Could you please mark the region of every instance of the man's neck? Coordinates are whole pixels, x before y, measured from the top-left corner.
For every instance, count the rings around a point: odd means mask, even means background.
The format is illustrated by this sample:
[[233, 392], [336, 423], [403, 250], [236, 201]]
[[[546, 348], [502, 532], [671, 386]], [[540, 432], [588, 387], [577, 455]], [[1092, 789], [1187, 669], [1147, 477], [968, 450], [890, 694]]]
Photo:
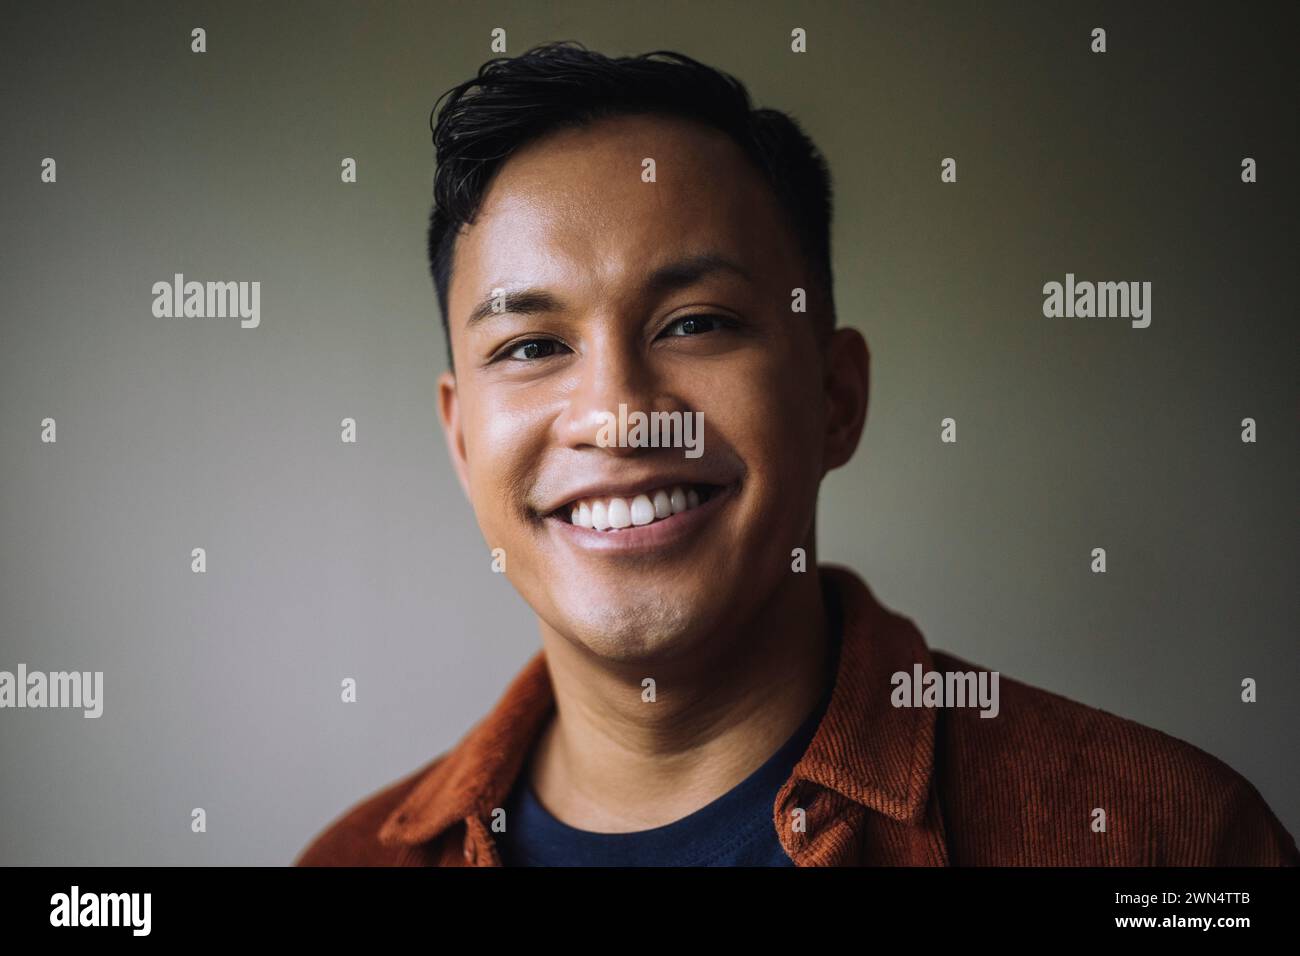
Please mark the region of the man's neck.
[[646, 665], [644, 676], [656, 679], [656, 701], [643, 701], [640, 677], [629, 676], [626, 666], [610, 667], [544, 625], [542, 635], [557, 706], [553, 718], [539, 736], [524, 772], [540, 802], [559, 820], [577, 828], [599, 832], [629, 832], [666, 825], [705, 806], [748, 777], [789, 738], [828, 691], [827, 661], [830, 648], [820, 577], [815, 571], [797, 575], [743, 626], [709, 643], [707, 658]]

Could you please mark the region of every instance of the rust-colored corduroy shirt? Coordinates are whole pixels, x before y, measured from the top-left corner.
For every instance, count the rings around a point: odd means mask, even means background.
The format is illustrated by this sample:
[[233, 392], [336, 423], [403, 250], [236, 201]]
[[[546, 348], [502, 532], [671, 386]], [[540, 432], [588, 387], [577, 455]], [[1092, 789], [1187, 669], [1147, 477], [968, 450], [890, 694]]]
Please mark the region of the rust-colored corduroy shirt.
[[[777, 795], [772, 820], [782, 845], [797, 866], [882, 865], [1300, 865], [1296, 843], [1251, 784], [1221, 761], [1186, 742], [1145, 726], [999, 675], [999, 714], [985, 719], [976, 707], [896, 707], [890, 702], [894, 672], [986, 670], [928, 647], [912, 621], [882, 606], [863, 581], [847, 569], [823, 565], [820, 570], [840, 601], [843, 624], [838, 670], [829, 705], [810, 745]], [[490, 829], [493, 810], [502, 806], [555, 702], [543, 652], [537, 652], [494, 707], [450, 752], [356, 804], [316, 837], [294, 865], [500, 866], [501, 860]], [[805, 809], [805, 829], [791, 826], [796, 807]], [[1097, 807], [1105, 811], [1105, 832], [1094, 831]]]

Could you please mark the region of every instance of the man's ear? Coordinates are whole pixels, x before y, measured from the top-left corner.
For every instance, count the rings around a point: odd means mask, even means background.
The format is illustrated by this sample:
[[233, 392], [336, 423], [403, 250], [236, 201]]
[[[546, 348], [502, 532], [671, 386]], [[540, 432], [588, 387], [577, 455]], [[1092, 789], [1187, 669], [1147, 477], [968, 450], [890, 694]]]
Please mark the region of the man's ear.
[[870, 352], [863, 336], [854, 328], [845, 327], [833, 330], [826, 345], [826, 360], [824, 390], [827, 414], [824, 445], [823, 474], [846, 463], [856, 451], [866, 419], [870, 386]]
[[469, 498], [467, 462], [465, 452], [464, 436], [461, 423], [459, 402], [454, 374], [450, 371], [444, 371], [438, 379], [439, 407], [440, 415], [448, 450], [464, 493]]

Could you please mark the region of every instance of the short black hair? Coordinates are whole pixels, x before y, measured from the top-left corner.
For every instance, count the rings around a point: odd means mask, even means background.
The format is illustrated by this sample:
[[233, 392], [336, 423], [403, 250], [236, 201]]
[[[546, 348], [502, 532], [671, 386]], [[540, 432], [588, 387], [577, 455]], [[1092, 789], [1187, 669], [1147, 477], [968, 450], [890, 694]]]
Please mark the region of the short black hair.
[[823, 156], [794, 119], [777, 109], [753, 109], [748, 91], [738, 79], [679, 53], [661, 50], [630, 57], [611, 58], [589, 50], [575, 40], [540, 44], [516, 57], [499, 57], [483, 63], [476, 76], [444, 93], [433, 107], [447, 100], [432, 129], [437, 164], [427, 239], [427, 254], [442, 317], [449, 367], [452, 363], [448, 300], [455, 240], [462, 226], [473, 223], [495, 171], [520, 147], [554, 129], [583, 126], [597, 119], [624, 114], [657, 114], [695, 119], [724, 132], [740, 146], [773, 188], [822, 295], [829, 326], [835, 325], [830, 240], [832, 197], [830, 172]]

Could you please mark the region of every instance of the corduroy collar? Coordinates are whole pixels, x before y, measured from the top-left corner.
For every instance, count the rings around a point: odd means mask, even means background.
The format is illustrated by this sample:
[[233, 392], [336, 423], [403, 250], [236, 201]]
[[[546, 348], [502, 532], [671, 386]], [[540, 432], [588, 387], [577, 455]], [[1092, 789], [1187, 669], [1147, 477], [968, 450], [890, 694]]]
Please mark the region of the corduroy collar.
[[[862, 579], [848, 568], [822, 564], [819, 571], [839, 595], [843, 618], [843, 635], [835, 683], [827, 709], [806, 752], [793, 769], [792, 776], [818, 785], [899, 822], [913, 824], [922, 822], [934, 764], [935, 710], [929, 707], [897, 708], [890, 703], [892, 674], [901, 671], [911, 674], [916, 663], [926, 672], [933, 669], [930, 653], [913, 621], [883, 607]], [[451, 826], [475, 817], [486, 822], [496, 807], [503, 806], [533, 744], [555, 704], [543, 650], [537, 652], [513, 680], [492, 711], [465, 735], [459, 744], [433, 766], [382, 824], [378, 836], [382, 844], [414, 846], [437, 838]]]

